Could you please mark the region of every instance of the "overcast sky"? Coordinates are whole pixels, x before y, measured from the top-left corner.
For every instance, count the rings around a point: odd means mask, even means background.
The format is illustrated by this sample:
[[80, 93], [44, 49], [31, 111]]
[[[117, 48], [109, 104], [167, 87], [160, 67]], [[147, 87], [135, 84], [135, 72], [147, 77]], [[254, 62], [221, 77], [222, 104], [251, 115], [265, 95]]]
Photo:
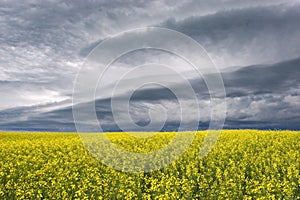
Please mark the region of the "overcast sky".
[[[162, 27], [178, 31], [194, 39], [202, 45], [221, 73], [226, 90], [227, 114], [224, 128], [263, 128], [300, 129], [300, 115], [300, 1], [289, 0], [193, 0], [125, 1], [121, 0], [83, 1], [70, 0], [30, 1], [7, 0], [0, 3], [0, 130], [74, 130], [74, 125], [71, 106], [73, 85], [77, 72], [82, 66], [91, 50], [103, 41], [121, 32], [136, 28], [151, 27]], [[106, 91], [112, 89], [121, 76], [134, 66], [150, 63], [166, 64], [188, 77], [198, 99], [200, 110], [199, 128], [207, 128], [211, 112], [209, 96], [204, 80], [196, 76], [188, 63], [174, 55], [166, 52], [148, 49], [134, 52], [123, 56], [113, 63], [108, 74], [104, 78], [105, 86], [97, 90], [96, 110], [99, 121], [104, 130], [119, 130], [112, 114], [110, 93]], [[130, 108], [131, 120], [121, 113], [124, 108], [118, 106], [122, 127], [128, 127], [132, 120], [139, 126], [143, 127], [150, 123], [149, 130], [165, 121], [163, 130], [176, 130], [180, 122], [180, 111], [178, 101], [172, 91], [159, 87], [142, 87], [131, 97]], [[146, 71], [131, 79], [147, 79], [151, 74]], [[120, 99], [128, 93], [125, 82], [118, 95]], [[170, 74], [156, 74], [159, 79], [173, 80]], [[183, 82], [175, 81], [173, 86], [184, 92]], [[183, 92], [184, 100], [189, 106], [190, 97]], [[195, 108], [191, 105], [183, 112], [192, 113]], [[167, 115], [166, 119], [161, 112], [163, 109]], [[153, 113], [150, 120], [149, 109]]]

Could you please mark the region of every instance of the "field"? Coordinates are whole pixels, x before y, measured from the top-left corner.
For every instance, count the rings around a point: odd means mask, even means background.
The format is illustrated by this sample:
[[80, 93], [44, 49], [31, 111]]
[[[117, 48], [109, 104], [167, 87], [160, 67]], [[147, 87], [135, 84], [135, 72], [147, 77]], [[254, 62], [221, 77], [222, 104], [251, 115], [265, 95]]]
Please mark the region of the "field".
[[[210, 153], [204, 159], [198, 156], [200, 147], [206, 132], [198, 132], [194, 141], [188, 150], [177, 160], [161, 170], [145, 173], [126, 173], [114, 170], [102, 164], [92, 157], [84, 147], [78, 135], [74, 133], [26, 133], [4, 132], [0, 133], [0, 199], [300, 199], [300, 131], [284, 131], [228, 130], [222, 132], [218, 142]], [[108, 138], [123, 148], [136, 152], [149, 151], [160, 148], [170, 142], [175, 133], [163, 133], [147, 139], [135, 139], [120, 133], [110, 133]]]

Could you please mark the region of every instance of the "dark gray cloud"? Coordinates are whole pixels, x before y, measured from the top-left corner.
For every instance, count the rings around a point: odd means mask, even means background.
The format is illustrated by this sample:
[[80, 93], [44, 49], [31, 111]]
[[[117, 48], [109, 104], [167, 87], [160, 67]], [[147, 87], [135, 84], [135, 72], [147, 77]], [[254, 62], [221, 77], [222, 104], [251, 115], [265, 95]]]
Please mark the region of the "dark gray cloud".
[[199, 41], [210, 54], [215, 61], [221, 68], [229, 66], [244, 66], [254, 64], [263, 64], [272, 63], [295, 58], [300, 55], [300, 27], [298, 21], [300, 17], [300, 4], [293, 4], [291, 5], [282, 4], [262, 7], [250, 7], [238, 9], [224, 10], [205, 16], [195, 16], [180, 20], [171, 19], [163, 23], [161, 26], [170, 28], [186, 34]]
[[225, 85], [228, 97], [265, 94], [290, 94], [292, 89], [295, 89], [299, 87], [300, 76], [300, 72], [299, 68], [300, 64], [300, 58], [291, 60], [271, 65], [263, 66], [262, 65], [250, 66], [242, 68], [230, 73], [223, 73], [223, 77], [225, 81]]

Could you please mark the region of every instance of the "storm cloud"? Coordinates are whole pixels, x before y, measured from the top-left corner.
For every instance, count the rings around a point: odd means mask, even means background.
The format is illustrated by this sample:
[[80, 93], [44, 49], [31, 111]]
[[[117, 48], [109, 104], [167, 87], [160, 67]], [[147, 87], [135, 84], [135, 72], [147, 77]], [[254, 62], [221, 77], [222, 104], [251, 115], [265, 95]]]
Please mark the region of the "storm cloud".
[[[237, 0], [223, 1], [169, 1], [87, 1], [83, 2], [75, 1], [5, 1], [0, 4], [0, 130], [52, 130], [71, 131], [75, 130], [72, 112], [72, 100], [73, 84], [77, 73], [91, 50], [103, 41], [118, 33], [135, 28], [156, 26], [176, 30], [189, 36], [201, 44], [221, 72], [227, 96], [227, 116], [224, 126], [226, 128], [299, 129], [300, 119], [300, 77], [299, 71], [300, 63], [300, 1], [241, 1]], [[96, 97], [95, 106], [100, 126], [107, 131], [120, 130], [114, 119], [111, 107], [111, 98], [108, 93], [122, 74], [132, 67], [153, 62], [167, 64], [187, 76], [197, 96], [201, 114], [198, 128], [203, 129], [208, 127], [211, 112], [209, 92], [203, 78], [195, 76], [188, 63], [169, 53], [155, 50], [141, 50], [122, 57], [110, 66], [111, 76], [106, 77], [106, 90], [98, 91], [100, 95]], [[138, 88], [130, 100], [130, 119], [124, 118], [121, 123], [125, 126], [130, 120], [142, 127], [150, 123], [160, 124], [162, 108], [168, 115], [162, 130], [177, 130], [180, 125], [180, 111], [178, 101], [172, 91], [163, 87]], [[182, 91], [185, 102], [189, 105], [189, 96], [184, 94], [185, 86], [180, 82], [174, 82], [174, 86]], [[118, 94], [117, 98], [122, 99], [127, 91], [124, 85], [124, 94]], [[195, 108], [191, 106], [185, 112], [192, 112]], [[149, 119], [149, 109], [153, 114], [154, 118]], [[149, 74], [140, 74], [141, 80]], [[204, 74], [205, 78], [215, 74]], [[86, 105], [83, 103], [80, 108], [84, 109]], [[167, 79], [165, 74], [160, 77]]]

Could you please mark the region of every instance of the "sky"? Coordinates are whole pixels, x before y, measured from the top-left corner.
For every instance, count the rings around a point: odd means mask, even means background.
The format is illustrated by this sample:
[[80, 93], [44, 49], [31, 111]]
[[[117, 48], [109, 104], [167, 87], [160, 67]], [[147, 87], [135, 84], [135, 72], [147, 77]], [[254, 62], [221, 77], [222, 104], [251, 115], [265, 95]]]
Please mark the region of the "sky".
[[[72, 106], [73, 89], [77, 75], [89, 58], [90, 52], [97, 46], [123, 32], [138, 28], [151, 27], [167, 28], [182, 33], [196, 41], [201, 45], [222, 76], [226, 93], [226, 103], [227, 107], [224, 128], [285, 129], [300, 129], [300, 28], [299, 24], [300, 14], [300, 1], [292, 0], [201, 0], [117, 1], [113, 0], [87, 1], [72, 0], [30, 1], [5, 0], [0, 3], [0, 130], [41, 130], [74, 131], [75, 127]], [[156, 49], [142, 49], [122, 56], [112, 63], [103, 79], [104, 85], [97, 87], [94, 101], [96, 114], [99, 124], [104, 131], [125, 130], [178, 130], [183, 113], [187, 115], [183, 129], [187, 130], [196, 120], [199, 129], [207, 129], [210, 121], [212, 109], [210, 95], [204, 78], [197, 75], [189, 63], [173, 54]], [[129, 76], [121, 85], [116, 98], [118, 102], [113, 109], [110, 103], [114, 100], [110, 93], [121, 78], [136, 66], [149, 64], [158, 63], [168, 66], [187, 78], [197, 97], [197, 106], [193, 102], [192, 97], [186, 93], [186, 86], [174, 76], [157, 69], [156, 74], [149, 70], [138, 70], [134, 76]], [[129, 105], [129, 113], [122, 107], [132, 83], [140, 82], [155, 76], [158, 82], [162, 80], [172, 80], [172, 89], [153, 84], [142, 85], [131, 94]], [[84, 111], [91, 102], [87, 101], [77, 106]], [[121, 37], [124, 45], [134, 43], [134, 38], [129, 40]], [[196, 106], [201, 110], [199, 118], [194, 117]], [[180, 100], [187, 106], [180, 110]], [[209, 77], [214, 74], [204, 74]], [[117, 113], [115, 117], [113, 110]]]

